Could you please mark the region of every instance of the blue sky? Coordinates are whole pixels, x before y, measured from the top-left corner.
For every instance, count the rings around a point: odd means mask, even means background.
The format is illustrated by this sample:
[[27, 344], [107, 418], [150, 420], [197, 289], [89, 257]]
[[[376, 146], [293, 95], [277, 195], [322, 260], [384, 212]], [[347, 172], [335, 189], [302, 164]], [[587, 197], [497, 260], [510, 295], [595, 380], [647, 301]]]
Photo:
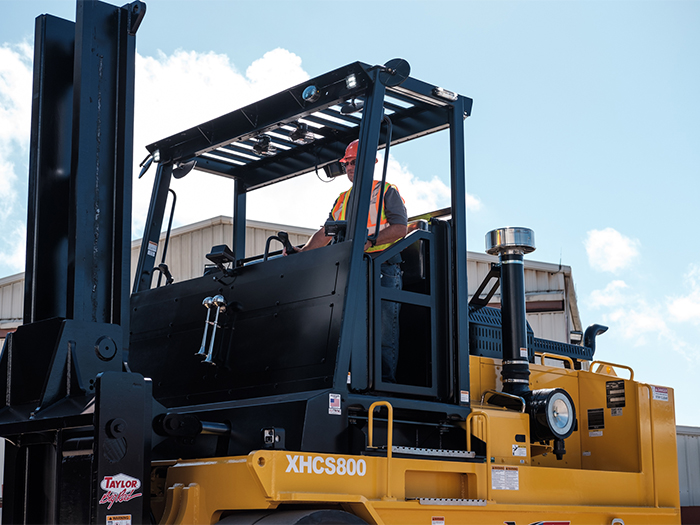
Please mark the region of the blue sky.
[[[696, 231], [700, 173], [700, 1], [331, 1], [193, 1], [150, 0], [138, 35], [136, 160], [145, 156], [145, 144], [354, 60], [380, 64], [398, 56], [410, 61], [413, 76], [474, 98], [473, 115], [465, 122], [469, 201], [469, 250], [483, 251], [486, 231], [508, 225], [533, 228], [538, 248], [529, 258], [572, 266], [583, 324], [606, 323], [611, 329], [598, 340], [597, 358], [633, 366], [637, 380], [676, 388], [677, 423], [700, 426], [700, 411], [694, 402], [700, 369], [700, 249], [691, 232]], [[76, 2], [59, 0], [1, 0], [0, 39], [0, 228], [0, 276], [22, 272], [31, 80], [31, 48], [35, 16], [46, 12], [74, 21]], [[448, 204], [447, 136], [437, 136], [393, 149], [392, 171], [413, 215]], [[291, 186], [306, 191], [304, 198], [291, 200], [271, 191], [250, 205], [255, 218], [315, 227], [323, 221], [333, 197], [345, 188], [338, 183], [321, 186], [313, 178]], [[180, 204], [179, 224], [230, 212], [224, 184], [207, 190], [196, 182], [182, 188], [189, 199]], [[152, 178], [136, 183], [134, 232], [139, 235]]]

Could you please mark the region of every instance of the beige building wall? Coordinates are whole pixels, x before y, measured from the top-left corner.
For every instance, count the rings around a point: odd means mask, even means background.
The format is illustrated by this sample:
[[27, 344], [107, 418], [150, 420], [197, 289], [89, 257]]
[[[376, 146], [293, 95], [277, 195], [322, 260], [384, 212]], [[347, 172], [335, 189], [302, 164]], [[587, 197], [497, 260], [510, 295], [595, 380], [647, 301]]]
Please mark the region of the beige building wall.
[[[233, 231], [232, 217], [220, 216], [172, 230], [165, 262], [176, 282], [202, 276], [206, 265], [212, 264], [205, 258], [213, 246], [224, 244], [232, 247]], [[275, 235], [280, 231], [285, 231], [289, 234], [290, 242], [294, 245], [303, 245], [316, 230], [312, 229], [257, 221], [246, 221], [246, 249], [245, 258], [264, 253], [265, 244], [268, 237]], [[132, 242], [131, 263], [131, 282], [133, 283], [139, 255], [141, 239]], [[166, 235], [162, 232], [156, 257], [157, 264], [162, 260], [162, 251]], [[281, 250], [281, 244], [273, 240], [270, 247], [271, 252]], [[154, 274], [154, 286], [157, 281], [159, 271]]]
[[[574, 330], [581, 331], [581, 326], [570, 267], [534, 261], [525, 258], [525, 278], [527, 318], [537, 337], [565, 342], [569, 342], [569, 333]], [[200, 276], [209, 262], [205, 257], [213, 246], [224, 244], [232, 245], [233, 230], [231, 217], [221, 216], [174, 229], [171, 233], [166, 262], [176, 282]], [[24, 273], [0, 279], [0, 345], [4, 340], [5, 333], [14, 329], [21, 324], [23, 312]], [[316, 231], [312, 229], [248, 220], [246, 231], [246, 257], [263, 254], [267, 238], [283, 230], [289, 232], [291, 244], [302, 245]], [[498, 261], [497, 257], [475, 252], [468, 252], [468, 290], [471, 297], [490, 270], [491, 264]], [[135, 274], [141, 240], [132, 241], [131, 256], [131, 283]], [[165, 237], [162, 233], [156, 258], [160, 263]], [[497, 292], [489, 305], [499, 307], [500, 297]], [[274, 240], [270, 251], [280, 250], [281, 245]], [[158, 275], [157, 271], [152, 282], [157, 283]]]
[[[573, 280], [571, 267], [529, 260], [526, 256], [525, 261], [525, 284], [527, 319], [531, 326], [536, 337], [563, 342], [570, 342], [570, 331], [583, 331], [579, 314]], [[471, 298], [490, 271], [491, 264], [499, 262], [497, 257], [475, 252], [468, 252], [467, 272], [468, 276], [468, 291]], [[500, 288], [490, 301], [489, 306], [500, 307]]]

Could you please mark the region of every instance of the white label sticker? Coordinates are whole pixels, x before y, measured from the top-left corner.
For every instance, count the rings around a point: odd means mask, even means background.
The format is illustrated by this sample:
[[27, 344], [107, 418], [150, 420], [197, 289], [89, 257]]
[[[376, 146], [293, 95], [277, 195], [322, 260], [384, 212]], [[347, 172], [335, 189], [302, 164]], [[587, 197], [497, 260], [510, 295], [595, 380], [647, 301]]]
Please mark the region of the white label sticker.
[[597, 430], [595, 431], [589, 431], [589, 437], [602, 437], [603, 435], [603, 431], [601, 430]]
[[156, 256], [157, 248], [158, 244], [154, 242], [150, 240], [148, 244], [147, 255], [151, 257], [155, 257]]
[[460, 394], [460, 401], [463, 403], [469, 403], [470, 396], [469, 391], [461, 391]]
[[340, 407], [340, 394], [328, 394], [328, 413], [335, 416], [338, 416], [342, 414]]
[[445, 518], [442, 516], [433, 516], [431, 519], [431, 525], [445, 525]]
[[527, 456], [526, 447], [523, 445], [513, 444], [512, 447], [512, 455], [515, 456], [525, 457]]
[[521, 346], [520, 351], [520, 357], [527, 358], [528, 358], [528, 349], [526, 348], [522, 348]]
[[339, 394], [329, 393], [329, 414], [334, 415], [342, 415], [341, 406], [341, 395]]
[[623, 414], [623, 408], [621, 407], [614, 407], [616, 408], [611, 408], [611, 416], [622, 416]]
[[519, 472], [518, 467], [508, 467], [492, 466], [492, 490], [519, 490]]
[[132, 521], [131, 520], [131, 515], [111, 515], [113, 516], [108, 515], [106, 518], [106, 525], [131, 525]]
[[665, 402], [669, 401], [669, 395], [668, 388], [662, 387], [652, 386], [653, 398], [654, 400], [665, 401]]
[[587, 457], [591, 456], [591, 452], [589, 451], [583, 451], [582, 454], [582, 456]]

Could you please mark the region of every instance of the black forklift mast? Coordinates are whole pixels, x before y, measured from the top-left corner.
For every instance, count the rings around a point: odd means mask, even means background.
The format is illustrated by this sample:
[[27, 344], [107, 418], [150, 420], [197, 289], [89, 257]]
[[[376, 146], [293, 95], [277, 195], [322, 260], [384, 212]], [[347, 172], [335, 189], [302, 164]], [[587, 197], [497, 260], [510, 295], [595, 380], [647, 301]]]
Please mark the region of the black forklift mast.
[[[90, 0], [78, 0], [75, 23], [46, 14], [36, 19], [24, 313], [24, 324], [8, 337], [0, 359], [0, 382], [5, 395], [0, 414], [0, 433], [6, 440], [3, 523], [105, 523], [115, 501], [121, 498], [120, 510], [133, 515], [133, 523], [145, 523], [150, 447], [150, 419], [151, 405], [150, 384], [139, 375], [121, 372], [128, 348], [134, 85], [135, 36], [147, 6], [138, 0], [121, 7]], [[115, 490], [118, 481], [130, 489], [123, 492]]]

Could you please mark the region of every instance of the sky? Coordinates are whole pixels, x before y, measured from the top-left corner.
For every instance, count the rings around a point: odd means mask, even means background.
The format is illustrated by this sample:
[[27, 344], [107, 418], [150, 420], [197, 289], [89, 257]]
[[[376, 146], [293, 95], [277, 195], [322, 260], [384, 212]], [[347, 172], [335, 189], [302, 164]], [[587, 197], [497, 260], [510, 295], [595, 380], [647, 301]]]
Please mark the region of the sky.
[[[255, 2], [251, 0], [147, 0], [147, 14], [137, 33], [135, 161], [142, 161], [148, 144], [355, 60], [378, 65], [400, 56], [410, 63], [412, 76], [474, 98], [473, 113], [465, 122], [469, 250], [483, 252], [485, 234], [496, 227], [521, 226], [534, 229], [537, 249], [528, 259], [572, 266], [582, 324], [606, 324], [610, 329], [597, 340], [596, 359], [632, 366], [636, 380], [675, 388], [677, 424], [700, 426], [696, 386], [700, 369], [700, 244], [689, 236], [697, 227], [700, 159], [700, 1], [543, 1], [466, 1], [312, 0]], [[0, 0], [0, 231], [0, 277], [24, 271], [26, 209], [34, 18], [44, 12], [75, 21], [74, 0]], [[389, 180], [399, 186], [411, 216], [449, 205], [448, 142], [444, 133], [391, 149]], [[249, 196], [249, 218], [312, 227], [321, 225], [335, 196], [348, 187], [344, 180], [326, 184], [311, 175]], [[231, 183], [191, 175], [179, 181], [175, 226], [219, 215], [231, 215]], [[153, 170], [134, 184], [133, 238], [141, 236], [153, 178]]]

